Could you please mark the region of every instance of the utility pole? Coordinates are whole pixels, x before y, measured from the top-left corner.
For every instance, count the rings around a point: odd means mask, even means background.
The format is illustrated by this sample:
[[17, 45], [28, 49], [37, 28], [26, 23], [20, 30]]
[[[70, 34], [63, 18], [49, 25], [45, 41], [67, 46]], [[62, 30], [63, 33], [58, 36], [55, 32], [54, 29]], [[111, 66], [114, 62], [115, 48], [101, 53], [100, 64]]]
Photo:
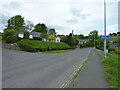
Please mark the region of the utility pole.
[[95, 34], [94, 36], [94, 50], [95, 48]]
[[[104, 34], [106, 37], [106, 0], [104, 0]], [[106, 58], [106, 39], [104, 39], [104, 58]]]

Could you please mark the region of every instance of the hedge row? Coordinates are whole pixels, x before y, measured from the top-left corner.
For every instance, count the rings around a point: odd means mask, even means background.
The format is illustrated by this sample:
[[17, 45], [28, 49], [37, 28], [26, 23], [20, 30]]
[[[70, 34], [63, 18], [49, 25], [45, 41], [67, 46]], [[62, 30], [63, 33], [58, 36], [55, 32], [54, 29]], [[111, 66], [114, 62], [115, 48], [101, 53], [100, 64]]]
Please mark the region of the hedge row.
[[74, 48], [69, 46], [68, 44], [64, 43], [60, 42], [62, 43], [52, 42], [39, 41], [35, 40], [28, 40], [24, 39], [17, 42], [17, 43], [21, 49], [21, 50], [31, 52], [44, 51], [48, 51], [57, 50], [61, 50], [74, 49]]

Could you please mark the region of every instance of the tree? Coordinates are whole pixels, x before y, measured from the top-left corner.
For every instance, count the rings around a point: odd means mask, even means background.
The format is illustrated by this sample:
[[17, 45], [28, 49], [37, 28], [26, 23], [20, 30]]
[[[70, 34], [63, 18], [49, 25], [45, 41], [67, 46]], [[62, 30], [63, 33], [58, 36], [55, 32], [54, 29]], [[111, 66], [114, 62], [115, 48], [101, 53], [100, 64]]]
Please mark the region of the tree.
[[92, 30], [94, 31], [91, 31], [89, 35], [88, 35], [91, 39], [92, 44], [95, 45], [95, 40], [98, 39], [98, 31], [96, 30]]
[[67, 38], [66, 43], [71, 46], [76, 46], [78, 44], [78, 40], [77, 42], [76, 38], [72, 37], [72, 33], [70, 33], [68, 37], [67, 35]]
[[33, 30], [34, 26], [34, 25], [31, 21], [27, 20], [25, 26], [27, 31], [31, 32]]
[[54, 34], [50, 34], [48, 38], [50, 40], [55, 40], [56, 38]]
[[49, 29], [48, 34], [52, 34], [56, 35], [56, 33], [55, 29]]
[[3, 40], [7, 41], [5, 42], [8, 43], [14, 43], [18, 41], [18, 37], [15, 30], [13, 29], [7, 29], [9, 30], [5, 30], [3, 34]]
[[13, 29], [15, 30], [18, 31], [22, 28], [24, 27], [24, 19], [21, 15], [17, 15], [12, 17], [8, 20], [8, 24], [6, 29], [4, 30]]
[[47, 33], [47, 26], [46, 25], [42, 23], [43, 24], [38, 23], [37, 26], [36, 24], [33, 31], [43, 33]]
[[84, 39], [84, 35], [83, 34], [79, 34], [81, 35], [78, 35], [79, 40], [80, 39]]

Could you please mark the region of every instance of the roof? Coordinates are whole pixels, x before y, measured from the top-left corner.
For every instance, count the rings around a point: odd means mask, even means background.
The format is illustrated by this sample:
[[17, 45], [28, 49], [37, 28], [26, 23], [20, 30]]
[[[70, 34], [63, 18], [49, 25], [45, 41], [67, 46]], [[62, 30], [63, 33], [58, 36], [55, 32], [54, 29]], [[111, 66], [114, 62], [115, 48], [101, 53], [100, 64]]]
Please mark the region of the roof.
[[30, 32], [30, 35], [33, 35], [35, 37], [39, 37], [41, 33], [37, 32]]

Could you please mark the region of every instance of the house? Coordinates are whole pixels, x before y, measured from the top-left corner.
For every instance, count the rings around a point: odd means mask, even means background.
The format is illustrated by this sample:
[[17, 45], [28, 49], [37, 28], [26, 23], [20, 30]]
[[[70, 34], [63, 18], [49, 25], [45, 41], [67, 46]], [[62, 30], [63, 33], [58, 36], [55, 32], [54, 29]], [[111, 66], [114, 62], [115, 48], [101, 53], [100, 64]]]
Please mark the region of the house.
[[119, 46], [119, 44], [117, 43], [112, 43], [108, 46], [111, 47], [118, 48]]
[[61, 38], [58, 36], [57, 36], [55, 41], [58, 42], [60, 42]]
[[77, 44], [83, 44], [88, 42], [92, 39], [85, 39], [83, 40], [78, 40], [79, 43]]
[[36, 32], [30, 32], [31, 38], [32, 36], [35, 37], [40, 37], [40, 34], [42, 33]]
[[19, 33], [18, 36], [20, 38], [24, 38], [24, 33]]

